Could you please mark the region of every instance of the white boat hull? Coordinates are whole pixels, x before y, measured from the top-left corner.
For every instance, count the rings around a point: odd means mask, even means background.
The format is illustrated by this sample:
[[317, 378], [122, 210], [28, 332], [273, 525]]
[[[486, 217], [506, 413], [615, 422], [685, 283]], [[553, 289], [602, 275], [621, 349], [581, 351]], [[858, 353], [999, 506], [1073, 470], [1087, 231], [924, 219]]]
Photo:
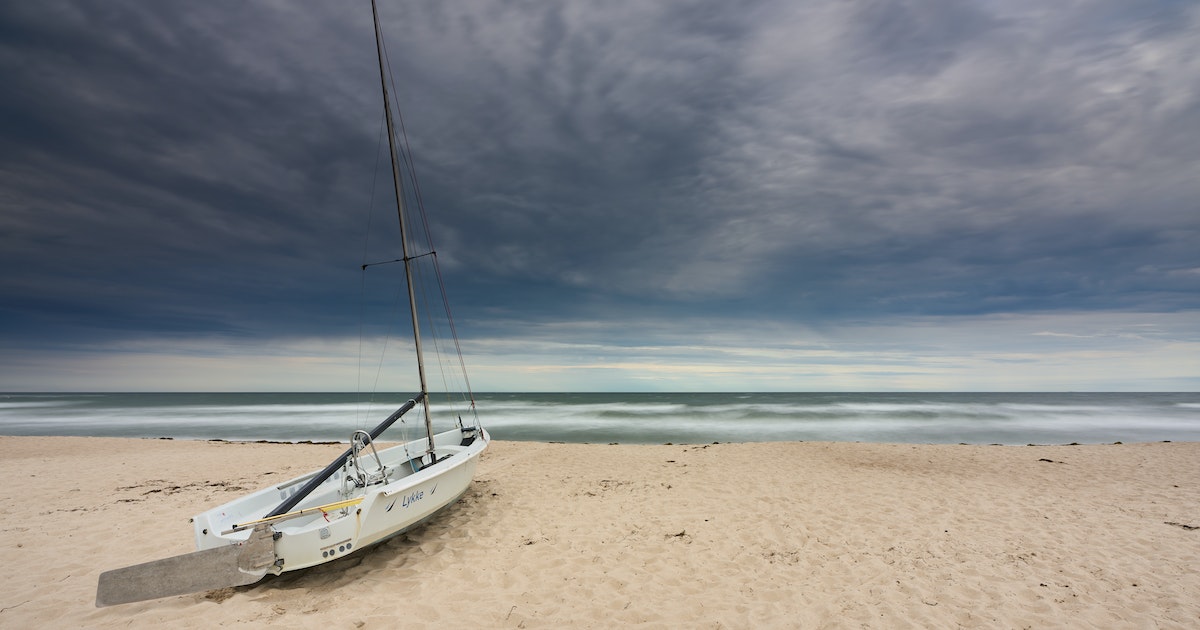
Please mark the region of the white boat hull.
[[[490, 438], [484, 429], [462, 431], [456, 429], [435, 435], [435, 445], [438, 461], [416, 471], [411, 462], [426, 453], [427, 441], [422, 439], [380, 451], [379, 456], [387, 473], [383, 480], [360, 488], [348, 480], [345, 468], [336, 472], [287, 514], [269, 521], [274, 533], [275, 562], [270, 572], [279, 573], [318, 565], [355, 552], [415, 527], [456, 501], [468, 489], [480, 456]], [[202, 550], [241, 544], [249, 538], [254, 522], [262, 520], [273, 509], [315, 475], [311, 473], [261, 490], [199, 514], [192, 518], [197, 549]], [[360, 458], [370, 469], [376, 466], [374, 456], [367, 451]]]

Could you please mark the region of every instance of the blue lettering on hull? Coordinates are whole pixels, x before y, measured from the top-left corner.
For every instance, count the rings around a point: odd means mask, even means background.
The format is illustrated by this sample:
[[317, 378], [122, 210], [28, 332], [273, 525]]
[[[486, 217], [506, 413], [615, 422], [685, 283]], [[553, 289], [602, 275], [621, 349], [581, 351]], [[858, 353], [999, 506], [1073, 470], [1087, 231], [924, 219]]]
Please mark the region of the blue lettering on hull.
[[402, 498], [402, 507], [406, 507], [420, 500], [424, 497], [424, 491], [414, 491], [414, 492]]

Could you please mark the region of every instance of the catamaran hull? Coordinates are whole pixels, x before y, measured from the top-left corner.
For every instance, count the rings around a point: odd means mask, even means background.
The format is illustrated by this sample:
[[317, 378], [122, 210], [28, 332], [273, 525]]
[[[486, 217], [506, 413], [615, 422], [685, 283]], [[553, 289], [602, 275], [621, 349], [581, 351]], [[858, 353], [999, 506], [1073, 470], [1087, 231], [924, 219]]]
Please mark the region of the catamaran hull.
[[[490, 437], [480, 428], [469, 437], [466, 432], [456, 430], [436, 435], [435, 440], [439, 461], [414, 472], [410, 463], [424, 452], [427, 442], [420, 440], [380, 451], [381, 462], [398, 478], [361, 489], [347, 497], [346, 488], [352, 485], [342, 473], [334, 474], [294, 510], [298, 516], [273, 521], [275, 562], [270, 572], [279, 573], [310, 567], [337, 559], [412, 529], [452, 504], [465, 493], [473, 477], [479, 459]], [[248, 525], [262, 519], [273, 507], [314, 475], [309, 474], [257, 492], [195, 516], [193, 522], [197, 548], [201, 550], [240, 544], [250, 536]], [[339, 503], [356, 502], [343, 508]]]

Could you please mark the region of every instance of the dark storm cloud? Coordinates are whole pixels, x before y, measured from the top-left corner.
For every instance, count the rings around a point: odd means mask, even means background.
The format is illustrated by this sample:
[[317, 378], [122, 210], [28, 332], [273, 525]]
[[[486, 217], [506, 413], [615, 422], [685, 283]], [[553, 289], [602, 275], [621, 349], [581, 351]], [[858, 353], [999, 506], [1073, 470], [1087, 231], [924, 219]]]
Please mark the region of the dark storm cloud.
[[[672, 7], [488, 5], [489, 10], [438, 7], [439, 42], [416, 40], [412, 45], [472, 78], [469, 93], [447, 113], [473, 156], [453, 183], [470, 192], [460, 210], [484, 230], [462, 236], [500, 272], [585, 290], [667, 300], [746, 299], [763, 308], [885, 312], [899, 304], [914, 312], [985, 312], [1014, 308], [1181, 308], [1193, 303], [1177, 282], [1146, 268], [1189, 269], [1197, 264], [1188, 246], [1196, 237], [1190, 177], [1198, 155], [1185, 141], [1196, 111], [1192, 31], [1176, 25], [1195, 22], [1195, 13], [1163, 4], [1136, 11], [1113, 5], [1054, 11], [1013, 4], [861, 3]], [[507, 243], [497, 248], [481, 240], [485, 235]]]
[[[770, 264], [789, 258], [798, 269], [816, 267], [831, 286], [817, 294], [822, 306], [892, 309], [900, 302], [917, 312], [995, 312], [1043, 308], [1180, 308], [1195, 305], [1174, 280], [1144, 271], [1148, 262], [1177, 269], [1195, 268], [1196, 223], [1189, 175], [1200, 155], [1172, 138], [1195, 127], [1195, 83], [1179, 62], [1197, 48], [1194, 30], [1157, 27], [1174, 19], [1195, 22], [1195, 12], [1183, 16], [1152, 12], [1089, 31], [1076, 26], [1075, 15], [1049, 12], [967, 19], [969, 39], [950, 29], [925, 29], [931, 36], [875, 40], [895, 47], [844, 44], [876, 30], [862, 25], [872, 14], [849, 8], [839, 15], [806, 15], [830, 28], [824, 34], [791, 45], [780, 37], [750, 72], [779, 87], [778, 101], [796, 104], [789, 112], [773, 105], [754, 112], [730, 135], [744, 145], [743, 175], [733, 186], [750, 182], [758, 206], [748, 211], [771, 229], [753, 234]], [[841, 304], [818, 296], [842, 295]]]
[[[1200, 14], [1191, 3], [1163, 3], [926, 2], [381, 3], [391, 64], [454, 302], [478, 316], [486, 308], [535, 320], [561, 313], [737, 313], [776, 318], [985, 313], [1054, 309], [1171, 311], [1197, 308], [1200, 154]], [[133, 335], [153, 331], [264, 335], [353, 329], [365, 209], [371, 202], [380, 119], [368, 3], [16, 3], [0, 9], [2, 277], [5, 334]]]
[[[333, 20], [317, 22], [236, 3], [193, 5], [185, 3], [25, 3], [4, 8], [3, 186], [7, 194], [3, 214], [5, 319], [9, 333], [49, 327], [60, 333], [56, 320], [72, 319], [91, 336], [107, 328], [121, 334], [154, 330], [225, 333], [260, 327], [253, 319], [278, 315], [278, 329], [288, 330], [298, 299], [311, 301], [325, 290], [306, 284], [333, 257], [324, 244], [350, 227], [339, 213], [349, 185], [361, 188], [362, 175], [350, 175], [348, 164], [370, 168], [370, 152], [362, 156], [363, 129], [348, 121], [342, 110], [371, 107], [369, 99], [343, 96], [359, 90], [339, 90], [339, 64], [349, 56], [336, 35], [318, 49], [305, 48], [303, 36], [369, 29], [369, 21], [348, 27]], [[309, 83], [304, 73], [315, 68], [321, 81]]]

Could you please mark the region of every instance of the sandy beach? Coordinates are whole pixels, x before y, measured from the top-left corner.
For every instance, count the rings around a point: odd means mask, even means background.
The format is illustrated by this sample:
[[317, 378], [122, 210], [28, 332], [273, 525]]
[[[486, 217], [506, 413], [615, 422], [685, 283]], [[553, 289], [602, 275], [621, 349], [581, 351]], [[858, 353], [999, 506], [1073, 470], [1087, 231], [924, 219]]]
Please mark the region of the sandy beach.
[[251, 586], [98, 609], [93, 605], [98, 575], [104, 570], [193, 551], [188, 517], [238, 494], [323, 466], [343, 446], [61, 437], [0, 437], [1, 520], [0, 627], [208, 627], [231, 625], [313, 628], [476, 627], [784, 627], [1191, 628], [1200, 616], [1200, 443], [1173, 443], [1061, 446], [894, 445], [849, 443], [778, 443], [638, 446], [496, 442], [482, 458], [473, 488], [440, 518], [416, 531], [330, 565], [275, 577]]

